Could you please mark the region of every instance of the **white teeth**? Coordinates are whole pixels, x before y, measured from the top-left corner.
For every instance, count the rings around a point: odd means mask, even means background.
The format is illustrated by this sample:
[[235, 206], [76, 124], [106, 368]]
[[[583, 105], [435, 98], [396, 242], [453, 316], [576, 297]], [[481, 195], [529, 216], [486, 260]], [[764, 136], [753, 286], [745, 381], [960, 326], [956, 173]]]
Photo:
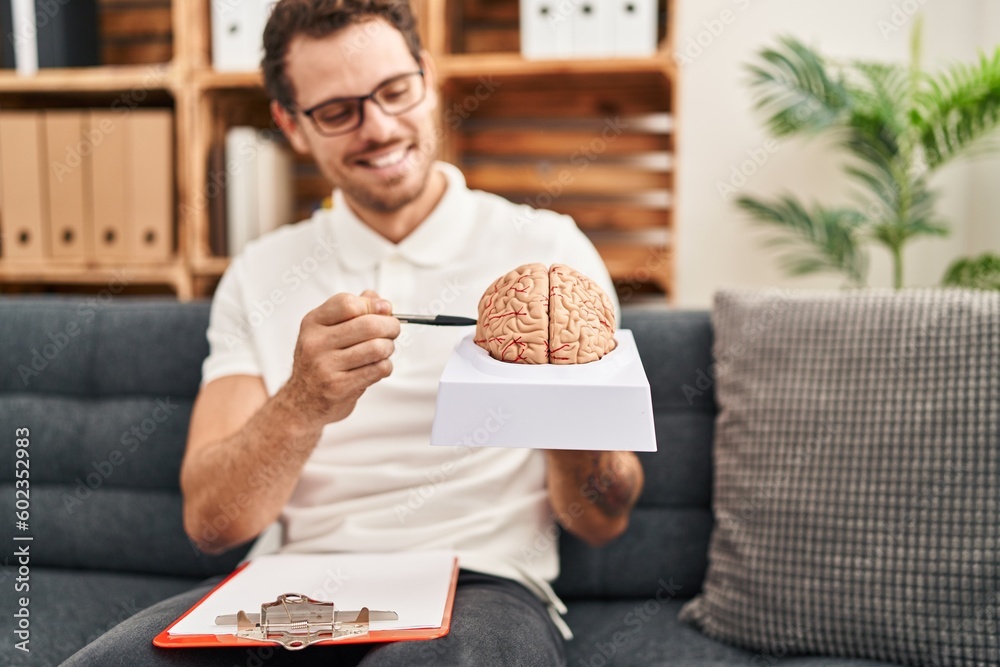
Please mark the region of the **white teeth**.
[[394, 165], [402, 161], [406, 155], [407, 149], [404, 148], [377, 158], [370, 159], [365, 162], [376, 168], [382, 168]]

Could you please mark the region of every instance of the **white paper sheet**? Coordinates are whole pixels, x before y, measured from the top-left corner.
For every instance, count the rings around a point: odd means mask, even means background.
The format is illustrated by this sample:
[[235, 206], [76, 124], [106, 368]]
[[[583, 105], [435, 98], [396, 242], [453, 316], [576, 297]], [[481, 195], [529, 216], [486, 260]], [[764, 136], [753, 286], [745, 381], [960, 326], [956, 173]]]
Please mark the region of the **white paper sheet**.
[[235, 634], [235, 626], [219, 626], [214, 623], [217, 616], [242, 611], [259, 613], [261, 603], [272, 601], [282, 593], [298, 593], [323, 601], [333, 601], [339, 610], [359, 610], [365, 606], [372, 610], [396, 611], [400, 617], [395, 621], [373, 621], [370, 626], [372, 631], [440, 627], [454, 570], [454, 551], [420, 551], [401, 554], [266, 555], [255, 559], [170, 630], [170, 635]]

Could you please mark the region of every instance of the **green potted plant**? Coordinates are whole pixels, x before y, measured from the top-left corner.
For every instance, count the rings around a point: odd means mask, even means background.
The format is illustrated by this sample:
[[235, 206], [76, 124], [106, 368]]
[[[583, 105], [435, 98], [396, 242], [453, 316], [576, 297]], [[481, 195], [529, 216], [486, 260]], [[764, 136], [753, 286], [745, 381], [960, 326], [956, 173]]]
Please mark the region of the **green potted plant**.
[[[765, 48], [750, 68], [756, 108], [765, 114], [769, 131], [777, 136], [832, 134], [851, 158], [844, 171], [858, 187], [863, 199], [854, 205], [838, 207], [807, 205], [790, 193], [768, 200], [743, 195], [736, 203], [754, 219], [780, 231], [771, 241], [785, 247], [782, 264], [793, 276], [830, 270], [844, 273], [853, 285], [865, 285], [868, 264], [866, 246], [870, 241], [886, 246], [892, 258], [894, 287], [903, 287], [903, 247], [915, 237], [949, 234], [949, 225], [935, 210], [936, 194], [930, 184], [932, 175], [955, 158], [969, 153], [1000, 125], [1000, 47], [971, 64], [959, 64], [935, 75], [920, 68], [921, 30], [918, 21], [911, 44], [911, 58], [908, 66], [860, 61], [835, 63], [794, 38], [784, 37], [777, 48]], [[1000, 271], [996, 264], [985, 263], [979, 267], [978, 281], [982, 282], [982, 270]], [[953, 284], [965, 274], [956, 269]]]

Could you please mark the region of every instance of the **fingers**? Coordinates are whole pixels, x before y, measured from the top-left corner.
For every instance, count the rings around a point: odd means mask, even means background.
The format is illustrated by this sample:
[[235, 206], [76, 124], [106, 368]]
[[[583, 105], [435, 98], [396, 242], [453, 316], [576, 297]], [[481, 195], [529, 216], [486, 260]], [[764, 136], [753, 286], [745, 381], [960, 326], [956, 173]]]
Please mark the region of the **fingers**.
[[400, 335], [400, 321], [393, 317], [382, 315], [362, 315], [338, 326], [336, 331], [327, 330], [329, 344], [335, 349], [346, 349], [356, 344], [375, 339], [386, 339], [393, 340]]
[[389, 315], [392, 311], [391, 304], [387, 301], [378, 297], [377, 293], [371, 290], [367, 290], [360, 296], [344, 293], [340, 293], [330, 298], [306, 316], [319, 324], [328, 326], [342, 323], [369, 314]]
[[[363, 315], [334, 326], [310, 325], [304, 322], [297, 346], [303, 360], [317, 360], [329, 354], [336, 355], [338, 362], [333, 370], [345, 370], [358, 367], [389, 356], [394, 350], [393, 340], [400, 335], [400, 323], [395, 317], [381, 315]], [[385, 353], [381, 356], [365, 355], [365, 351], [375, 348]]]
[[304, 405], [310, 401], [319, 406], [315, 411], [325, 424], [340, 421], [351, 413], [357, 400], [369, 387], [392, 374], [393, 365], [389, 358], [395, 350], [394, 340], [400, 333], [400, 321], [391, 315], [391, 305], [372, 290], [366, 290], [360, 295], [342, 293], [334, 295], [303, 318], [295, 350], [292, 375], [288, 383]]
[[343, 370], [338, 373], [335, 383], [336, 391], [333, 397], [335, 401], [342, 402], [347, 399], [356, 400], [372, 385], [390, 375], [393, 369], [392, 361], [386, 357], [367, 364], [362, 365], [350, 370]]
[[388, 360], [395, 350], [393, 342], [384, 338], [377, 338], [364, 341], [342, 350], [339, 356], [339, 370], [350, 371]]
[[371, 384], [388, 377], [394, 368], [390, 359], [384, 359], [373, 363], [360, 368], [356, 372], [361, 373], [366, 383]]

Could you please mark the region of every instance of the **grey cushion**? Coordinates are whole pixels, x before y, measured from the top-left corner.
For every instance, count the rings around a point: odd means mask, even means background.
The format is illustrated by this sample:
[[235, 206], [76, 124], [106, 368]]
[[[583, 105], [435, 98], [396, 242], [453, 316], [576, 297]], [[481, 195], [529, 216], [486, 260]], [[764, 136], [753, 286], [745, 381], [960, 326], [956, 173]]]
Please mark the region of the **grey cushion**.
[[873, 658], [913, 665], [1000, 664], [997, 618], [1000, 598], [1000, 293], [930, 290], [895, 292], [877, 290], [847, 293], [721, 293], [713, 311], [719, 413], [715, 447], [714, 527], [704, 592], [686, 607], [681, 617], [699, 624], [708, 635], [757, 650], [785, 641], [796, 652]]

